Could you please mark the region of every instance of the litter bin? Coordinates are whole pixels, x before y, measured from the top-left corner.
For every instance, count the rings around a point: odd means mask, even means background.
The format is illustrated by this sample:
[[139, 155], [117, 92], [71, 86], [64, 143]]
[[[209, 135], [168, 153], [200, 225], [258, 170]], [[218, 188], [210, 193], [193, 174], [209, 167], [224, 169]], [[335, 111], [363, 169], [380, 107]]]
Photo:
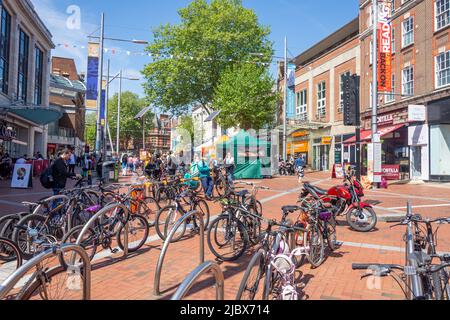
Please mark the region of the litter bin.
[[103, 163], [102, 172], [102, 177], [104, 181], [104, 183], [114, 182], [118, 182], [118, 167], [116, 163], [111, 161], [109, 162], [105, 162]]

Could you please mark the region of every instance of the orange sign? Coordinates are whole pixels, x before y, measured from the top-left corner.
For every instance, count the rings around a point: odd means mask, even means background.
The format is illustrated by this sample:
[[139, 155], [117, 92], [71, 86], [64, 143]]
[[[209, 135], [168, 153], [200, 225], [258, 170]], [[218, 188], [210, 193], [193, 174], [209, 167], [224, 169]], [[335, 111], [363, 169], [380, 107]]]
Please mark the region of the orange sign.
[[332, 141], [332, 137], [322, 137], [322, 145], [331, 145]]
[[392, 92], [392, 37], [391, 14], [391, 2], [381, 1], [379, 5], [379, 21], [377, 30], [378, 66], [377, 65], [378, 73], [378, 90], [382, 92]]

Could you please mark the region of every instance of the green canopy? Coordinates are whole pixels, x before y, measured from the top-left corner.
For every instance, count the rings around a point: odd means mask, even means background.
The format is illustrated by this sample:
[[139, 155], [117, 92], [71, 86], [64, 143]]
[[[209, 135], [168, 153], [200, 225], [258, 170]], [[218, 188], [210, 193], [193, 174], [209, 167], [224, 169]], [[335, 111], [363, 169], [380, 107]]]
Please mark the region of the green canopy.
[[229, 152], [231, 152], [235, 160], [236, 165], [235, 172], [235, 179], [261, 179], [262, 177], [261, 169], [262, 165], [261, 159], [259, 157], [259, 151], [267, 149], [267, 141], [262, 141], [244, 131], [241, 131], [227, 142], [221, 143], [216, 146], [217, 154], [225, 156]]

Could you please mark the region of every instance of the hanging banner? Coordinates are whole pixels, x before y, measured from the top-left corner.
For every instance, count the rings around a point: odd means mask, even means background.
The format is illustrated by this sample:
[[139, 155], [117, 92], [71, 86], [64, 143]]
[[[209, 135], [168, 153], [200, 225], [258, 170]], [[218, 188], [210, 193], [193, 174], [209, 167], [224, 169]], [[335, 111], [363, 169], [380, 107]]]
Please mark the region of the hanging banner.
[[286, 110], [287, 114], [287, 119], [291, 119], [295, 117], [295, 72], [296, 68], [295, 64], [288, 64], [287, 79], [287, 106]]
[[98, 85], [99, 61], [99, 49], [100, 51], [99, 43], [94, 43], [90, 42], [88, 45], [88, 55], [87, 70], [86, 93], [86, 108], [89, 110], [96, 110], [97, 108]]
[[105, 125], [106, 111], [106, 88], [107, 84], [106, 80], [103, 80], [102, 83], [102, 97], [101, 104], [100, 115], [101, 125], [103, 126]]
[[378, 8], [379, 12], [378, 19], [377, 35], [378, 61], [378, 90], [381, 92], [392, 92], [392, 28], [391, 24], [392, 2], [390, 1], [381, 1]]

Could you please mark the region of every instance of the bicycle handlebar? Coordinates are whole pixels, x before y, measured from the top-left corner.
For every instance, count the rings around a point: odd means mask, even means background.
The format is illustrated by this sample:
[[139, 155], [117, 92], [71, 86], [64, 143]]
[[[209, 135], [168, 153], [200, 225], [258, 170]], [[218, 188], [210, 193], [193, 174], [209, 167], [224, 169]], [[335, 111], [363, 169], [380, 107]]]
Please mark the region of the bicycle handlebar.
[[373, 267], [381, 268], [385, 268], [389, 270], [394, 269], [400, 270], [403, 271], [404, 269], [404, 267], [399, 265], [377, 264], [373, 264], [375, 263], [369, 264], [361, 264], [355, 263], [353, 264], [352, 265], [352, 269], [355, 270], [365, 270], [369, 269]]

